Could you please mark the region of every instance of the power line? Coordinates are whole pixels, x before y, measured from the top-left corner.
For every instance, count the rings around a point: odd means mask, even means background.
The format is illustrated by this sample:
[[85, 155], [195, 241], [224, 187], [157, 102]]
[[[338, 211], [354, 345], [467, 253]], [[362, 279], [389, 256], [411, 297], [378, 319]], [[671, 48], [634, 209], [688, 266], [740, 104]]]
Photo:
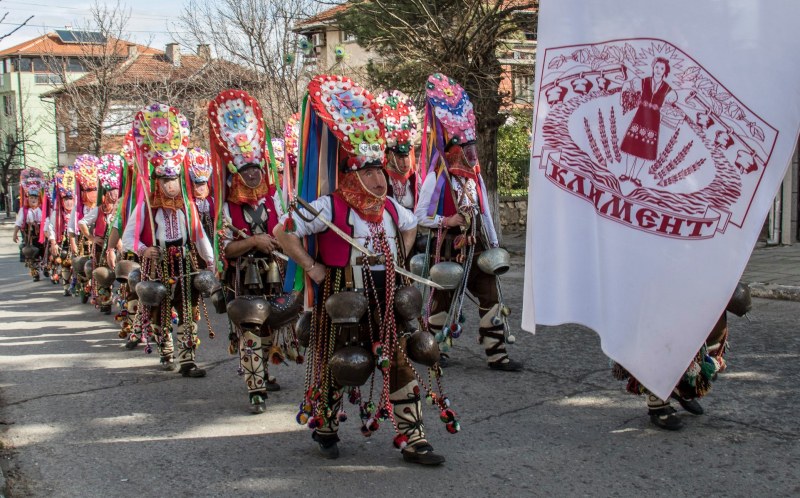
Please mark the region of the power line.
[[[28, 23], [23, 27], [31, 27], [49, 29], [64, 29], [64, 26], [58, 26], [38, 24], [32, 24]], [[164, 34], [166, 33], [162, 30], [125, 30], [123, 31], [134, 33]], [[8, 22], [0, 22], [0, 25], [12, 25], [16, 26], [20, 23]], [[190, 32], [170, 31], [170, 33], [181, 34], [193, 34]]]

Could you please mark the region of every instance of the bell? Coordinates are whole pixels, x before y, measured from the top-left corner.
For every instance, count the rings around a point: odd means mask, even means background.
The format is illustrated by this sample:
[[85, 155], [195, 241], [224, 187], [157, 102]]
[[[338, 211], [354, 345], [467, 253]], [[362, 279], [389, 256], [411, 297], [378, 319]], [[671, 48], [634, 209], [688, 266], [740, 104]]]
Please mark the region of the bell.
[[329, 361], [329, 367], [334, 379], [339, 385], [356, 387], [362, 385], [368, 380], [374, 369], [374, 360], [373, 356], [367, 349], [357, 346], [349, 346], [335, 351]]
[[107, 267], [102, 266], [94, 269], [92, 273], [92, 276], [97, 283], [99, 287], [103, 288], [107, 288], [112, 286], [115, 280], [115, 273]]
[[308, 347], [310, 339], [312, 314], [311, 311], [306, 311], [300, 315], [295, 327], [296, 334], [299, 344], [303, 347]]
[[262, 283], [256, 264], [252, 262], [249, 262], [246, 269], [244, 284], [247, 287], [253, 288], [257, 288], [262, 287]]
[[407, 339], [406, 346], [407, 355], [412, 361], [430, 367], [440, 360], [440, 350], [434, 335], [429, 332], [417, 330]]
[[492, 275], [501, 275], [507, 272], [510, 268], [510, 255], [504, 248], [494, 247], [483, 252], [478, 256], [477, 261], [478, 267], [485, 273]]
[[86, 258], [88, 259], [87, 260], [83, 268], [83, 271], [84, 275], [87, 279], [91, 279], [94, 268], [94, 261], [91, 259]]
[[280, 273], [278, 267], [277, 262], [274, 260], [269, 263], [267, 275], [267, 284], [276, 284], [281, 283]]
[[116, 280], [119, 282], [126, 282], [131, 271], [135, 269], [139, 269], [140, 265], [134, 261], [128, 260], [123, 260], [118, 262], [116, 266], [114, 271]]
[[68, 257], [66, 258], [62, 258], [62, 261], [61, 266], [64, 268], [70, 268], [72, 264], [72, 260]]
[[25, 258], [29, 260], [35, 259], [39, 254], [39, 248], [35, 246], [31, 245], [27, 246], [26, 246], [22, 249], [22, 253]]
[[59, 255], [62, 259], [67, 259], [69, 255], [68, 251], [66, 250], [61, 250], [59, 254]]
[[420, 253], [411, 257], [409, 261], [409, 270], [413, 273], [420, 276], [424, 276], [425, 266], [426, 254]]
[[355, 292], [343, 291], [332, 295], [325, 301], [325, 308], [333, 324], [354, 324], [359, 322], [366, 311], [368, 306], [368, 300], [363, 294]]
[[159, 306], [167, 295], [168, 291], [167, 287], [163, 283], [156, 281], [141, 281], [136, 286], [136, 292], [141, 303], [147, 306]]
[[739, 282], [736, 287], [734, 292], [726, 308], [726, 310], [740, 317], [745, 315], [752, 307], [752, 300], [749, 285]]
[[267, 319], [270, 313], [270, 307], [268, 302], [264, 298], [256, 296], [239, 296], [227, 304], [227, 312], [230, 319], [236, 326], [246, 331], [258, 331]]
[[73, 269], [76, 276], [83, 277], [84, 275], [84, 268], [85, 264], [89, 259], [85, 256], [79, 256], [73, 260]]
[[397, 313], [403, 320], [408, 321], [414, 320], [421, 315], [423, 302], [422, 295], [418, 288], [413, 286], [402, 286], [395, 293], [395, 297], [394, 306]]
[[460, 285], [464, 270], [461, 264], [453, 262], [441, 262], [432, 266], [430, 270], [430, 279], [441, 286], [446, 290], [451, 290], [455, 289]]
[[141, 281], [141, 268], [135, 268], [129, 272], [127, 276], [127, 280], [129, 288], [135, 292], [135, 288], [137, 284]]
[[196, 290], [204, 297], [209, 297], [214, 289], [217, 285], [217, 280], [215, 277], [213, 272], [206, 270], [202, 270], [193, 276], [192, 284], [195, 290]]

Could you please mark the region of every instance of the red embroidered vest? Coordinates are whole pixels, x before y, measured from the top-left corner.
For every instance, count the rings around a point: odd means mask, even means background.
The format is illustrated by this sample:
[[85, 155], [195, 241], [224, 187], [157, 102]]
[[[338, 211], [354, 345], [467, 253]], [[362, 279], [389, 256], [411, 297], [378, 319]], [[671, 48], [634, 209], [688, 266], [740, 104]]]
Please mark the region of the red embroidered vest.
[[[328, 229], [317, 234], [319, 257], [323, 264], [330, 267], [344, 267], [349, 265], [351, 246], [332, 230]], [[331, 201], [331, 220], [333, 224], [352, 237], [355, 229], [348, 221], [350, 216], [351, 208], [340, 195], [330, 195]], [[384, 205], [397, 227], [400, 219], [395, 205], [388, 196]]]

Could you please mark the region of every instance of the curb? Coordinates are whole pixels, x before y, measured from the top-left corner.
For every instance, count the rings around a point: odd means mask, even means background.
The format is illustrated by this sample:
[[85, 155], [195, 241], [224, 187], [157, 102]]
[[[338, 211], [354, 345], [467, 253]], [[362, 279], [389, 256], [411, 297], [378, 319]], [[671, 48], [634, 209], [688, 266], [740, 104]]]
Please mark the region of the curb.
[[800, 287], [794, 286], [754, 282], [747, 285], [749, 285], [752, 297], [753, 297], [800, 302]]

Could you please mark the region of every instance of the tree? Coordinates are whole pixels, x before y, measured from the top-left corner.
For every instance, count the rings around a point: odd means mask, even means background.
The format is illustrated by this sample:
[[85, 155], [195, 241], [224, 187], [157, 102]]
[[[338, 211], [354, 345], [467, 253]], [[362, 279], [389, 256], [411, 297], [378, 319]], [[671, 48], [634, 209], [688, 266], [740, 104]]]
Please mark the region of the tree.
[[[0, 42], [1, 42], [8, 37], [26, 25], [32, 18], [33, 20], [34, 15], [30, 15], [26, 20], [12, 28], [11, 30], [1, 35], [0, 36]], [[10, 13], [6, 12], [0, 17], [0, 24], [11, 24], [6, 22], [6, 20], [9, 14]]]
[[286, 119], [299, 109], [310, 76], [298, 54], [297, 37], [292, 31], [294, 23], [313, 14], [319, 9], [318, 3], [311, 0], [191, 0], [180, 17], [182, 31], [190, 33], [181, 38], [193, 43], [211, 45], [219, 57], [250, 69], [259, 75], [260, 79], [253, 95], [261, 101], [266, 123], [271, 130], [282, 130]]
[[[17, 111], [13, 102], [6, 118], [0, 122], [0, 186], [4, 195], [6, 216], [10, 215], [15, 194], [11, 189], [12, 184], [17, 182], [20, 170], [24, 167], [31, 165], [37, 166], [38, 160], [46, 160], [40, 144], [31, 138], [35, 136], [48, 125], [42, 121], [33, 119], [26, 114]], [[22, 104], [23, 108], [28, 105], [30, 95], [25, 95]], [[25, 164], [25, 158], [35, 160], [34, 164]]]
[[479, 154], [496, 226], [499, 215], [497, 189], [497, 131], [506, 118], [500, 111], [506, 95], [499, 89], [504, 70], [497, 54], [505, 47], [504, 40], [511, 38], [521, 30], [531, 31], [530, 23], [535, 23], [535, 16], [530, 15], [538, 4], [537, 0], [352, 0], [351, 5], [337, 20], [343, 30], [354, 33], [362, 46], [376, 53], [380, 57], [367, 66], [373, 88], [398, 88], [412, 95], [420, 95], [423, 83], [431, 73], [440, 72], [448, 75], [460, 83], [469, 94], [476, 113]]
[[[50, 71], [58, 76], [62, 86], [58, 88], [64, 106], [59, 106], [57, 119], [58, 123], [71, 123], [70, 114], [74, 115], [81, 128], [89, 138], [86, 152], [96, 155], [101, 155], [103, 146], [103, 133], [107, 128], [118, 126], [129, 117], [120, 115], [115, 123], [109, 121], [111, 106], [114, 101], [125, 97], [114, 83], [121, 71], [122, 62], [127, 58], [129, 42], [125, 41], [127, 37], [126, 27], [130, 17], [130, 9], [125, 9], [118, 1], [112, 6], [95, 2], [91, 8], [91, 20], [82, 28], [85, 39], [79, 45], [81, 52], [80, 56], [67, 60], [56, 54], [48, 54], [45, 59]], [[91, 89], [87, 91], [86, 80], [75, 77], [76, 71], [90, 73], [92, 77]]]

